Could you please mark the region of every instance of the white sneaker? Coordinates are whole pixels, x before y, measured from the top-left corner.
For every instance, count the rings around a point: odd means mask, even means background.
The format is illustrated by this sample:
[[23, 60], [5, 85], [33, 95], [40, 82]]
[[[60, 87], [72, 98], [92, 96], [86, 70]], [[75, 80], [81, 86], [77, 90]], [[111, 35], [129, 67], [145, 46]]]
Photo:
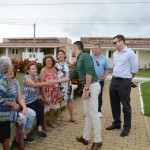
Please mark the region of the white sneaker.
[[103, 113], [99, 112], [98, 111], [100, 118], [102, 118], [102, 114]]

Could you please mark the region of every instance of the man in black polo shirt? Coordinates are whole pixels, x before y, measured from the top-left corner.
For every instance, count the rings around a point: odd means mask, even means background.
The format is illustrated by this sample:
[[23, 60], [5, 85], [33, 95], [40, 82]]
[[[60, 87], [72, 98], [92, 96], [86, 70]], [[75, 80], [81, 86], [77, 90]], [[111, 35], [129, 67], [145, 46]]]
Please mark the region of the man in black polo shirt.
[[98, 78], [95, 71], [92, 57], [88, 54], [87, 53], [83, 53], [83, 49], [84, 49], [83, 45], [81, 41], [77, 41], [73, 44], [72, 49], [72, 55], [76, 57], [77, 57], [76, 67], [75, 68], [69, 76], [70, 77], [65, 77], [65, 78], [53, 81], [54, 83], [58, 83], [67, 82], [78, 77], [80, 77], [80, 80], [81, 82], [84, 86], [82, 98], [83, 98], [83, 104], [85, 116], [85, 125], [83, 133], [84, 134], [80, 137], [76, 137], [77, 141], [83, 143], [84, 145], [88, 145], [90, 137], [90, 133], [93, 126], [94, 132], [94, 141], [90, 150], [98, 150], [98, 148], [102, 146], [101, 137], [101, 121], [98, 112], [98, 96], [100, 92], [100, 84], [97, 82], [96, 82]]

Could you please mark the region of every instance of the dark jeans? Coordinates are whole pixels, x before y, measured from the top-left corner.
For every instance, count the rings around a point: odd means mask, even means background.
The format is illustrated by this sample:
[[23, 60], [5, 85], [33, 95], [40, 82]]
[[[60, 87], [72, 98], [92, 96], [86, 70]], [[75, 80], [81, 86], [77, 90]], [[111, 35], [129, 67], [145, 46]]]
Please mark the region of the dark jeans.
[[98, 97], [98, 112], [101, 112], [102, 102], [102, 97], [104, 84], [104, 81], [100, 81], [99, 84], [100, 82], [101, 89], [100, 93]]
[[28, 107], [32, 109], [36, 112], [37, 120], [37, 126], [42, 126], [43, 124], [44, 110], [44, 103], [41, 99], [37, 99], [37, 100], [29, 104], [27, 104], [27, 108]]
[[113, 124], [117, 126], [120, 126], [121, 124], [121, 103], [123, 107], [124, 119], [124, 128], [130, 129], [131, 127], [131, 109], [130, 100], [131, 84], [131, 79], [118, 79], [112, 78], [109, 89], [110, 98], [112, 113], [114, 121]]

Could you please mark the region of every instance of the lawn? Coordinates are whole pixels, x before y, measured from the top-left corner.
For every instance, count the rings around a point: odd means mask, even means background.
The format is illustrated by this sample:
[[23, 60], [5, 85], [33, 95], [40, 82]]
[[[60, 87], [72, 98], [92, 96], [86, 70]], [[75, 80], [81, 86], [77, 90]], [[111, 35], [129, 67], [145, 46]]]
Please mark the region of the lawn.
[[143, 101], [144, 107], [144, 115], [149, 116], [150, 116], [150, 82], [145, 82], [141, 84], [141, 89]]
[[[150, 70], [138, 70], [138, 73], [135, 75], [137, 76], [140, 77], [138, 76], [143, 77], [150, 77]], [[109, 73], [112, 74], [113, 70], [111, 70], [113, 69], [109, 70]]]
[[150, 70], [139, 70], [136, 76], [137, 76], [150, 77]]

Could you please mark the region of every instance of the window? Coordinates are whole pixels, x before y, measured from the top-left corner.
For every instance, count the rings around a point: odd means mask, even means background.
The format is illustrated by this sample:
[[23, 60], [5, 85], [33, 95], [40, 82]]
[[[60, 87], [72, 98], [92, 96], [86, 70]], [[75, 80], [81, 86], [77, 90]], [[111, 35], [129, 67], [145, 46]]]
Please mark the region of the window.
[[113, 51], [110, 51], [109, 49], [108, 58], [112, 58], [113, 56]]
[[18, 54], [18, 49], [13, 49], [15, 48], [11, 49], [11, 52], [13, 55]]

